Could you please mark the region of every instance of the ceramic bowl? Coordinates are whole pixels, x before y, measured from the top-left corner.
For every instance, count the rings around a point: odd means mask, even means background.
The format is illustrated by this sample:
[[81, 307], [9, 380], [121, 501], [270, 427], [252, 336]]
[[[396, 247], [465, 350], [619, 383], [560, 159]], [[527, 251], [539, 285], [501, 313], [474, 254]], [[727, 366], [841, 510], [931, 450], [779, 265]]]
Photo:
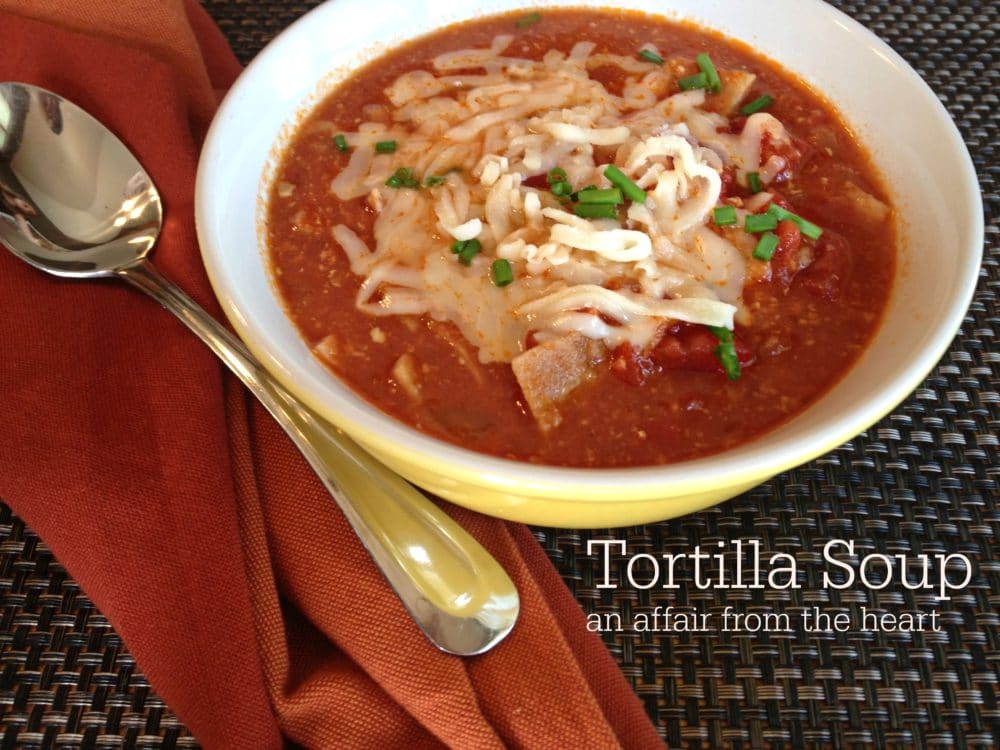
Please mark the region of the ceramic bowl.
[[[313, 10], [282, 33], [253, 61], [225, 98], [207, 137], [198, 171], [196, 202], [198, 234], [212, 284], [233, 326], [262, 363], [297, 396], [410, 481], [451, 501], [488, 514], [540, 525], [576, 528], [636, 524], [687, 514], [731, 497], [843, 444], [880, 419], [917, 387], [947, 349], [971, 300], [981, 260], [983, 233], [981, 201], [973, 166], [959, 133], [935, 95], [896, 53], [857, 23], [819, 0], [775, 0], [763, 4], [736, 0], [673, 0], [670, 16], [690, 20], [755, 46], [826, 95], [837, 107], [871, 153], [893, 196], [901, 241], [898, 276], [881, 331], [853, 369], [831, 391], [797, 417], [749, 444], [709, 457], [661, 467], [607, 470], [542, 467], [476, 454], [421, 434], [377, 410], [332, 376], [312, 355], [285, 315], [270, 283], [262, 237], [263, 203], [277, 154], [298, 118], [355, 66], [405, 39], [434, 30], [443, 23], [526, 7], [522, 2], [498, 0], [455, 3], [444, 0], [336, 0]], [[626, 0], [627, 7], [651, 13], [664, 12], [661, 0]], [[606, 6], [610, 3], [574, 0], [541, 5]]]

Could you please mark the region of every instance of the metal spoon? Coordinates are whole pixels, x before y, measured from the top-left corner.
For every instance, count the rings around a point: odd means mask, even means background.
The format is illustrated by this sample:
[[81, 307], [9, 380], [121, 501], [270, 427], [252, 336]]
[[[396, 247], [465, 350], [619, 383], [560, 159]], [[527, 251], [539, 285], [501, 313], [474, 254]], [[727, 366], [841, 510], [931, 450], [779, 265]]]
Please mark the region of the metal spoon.
[[74, 104], [49, 91], [22, 83], [0, 83], [0, 242], [22, 260], [50, 274], [72, 278], [118, 277], [147, 293], [183, 322], [227, 364], [281, 425], [313, 467], [419, 627], [437, 647], [452, 654], [471, 655], [484, 652], [503, 639], [515, 623], [519, 610], [519, 596], [509, 577], [489, 553], [432, 502], [298, 402], [253, 357], [242, 343], [164, 276], [148, 260], [162, 226], [162, 207], [155, 185], [128, 149], [103, 125]]

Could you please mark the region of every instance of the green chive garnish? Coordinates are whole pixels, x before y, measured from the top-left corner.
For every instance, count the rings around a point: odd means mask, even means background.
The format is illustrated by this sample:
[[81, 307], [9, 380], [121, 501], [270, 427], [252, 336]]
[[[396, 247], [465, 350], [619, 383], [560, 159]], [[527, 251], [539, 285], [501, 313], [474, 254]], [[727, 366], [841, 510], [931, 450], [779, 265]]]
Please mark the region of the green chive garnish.
[[763, 191], [764, 187], [758, 172], [751, 172], [747, 174], [748, 186], [753, 194], [757, 194]]
[[585, 203], [581, 202], [574, 205], [574, 214], [583, 218], [602, 218], [613, 219], [617, 218], [617, 209], [615, 205], [608, 203]]
[[577, 200], [582, 203], [599, 204], [620, 204], [624, 202], [622, 191], [617, 188], [599, 189], [592, 187], [577, 192]]
[[664, 59], [651, 50], [647, 49], [641, 49], [638, 54], [640, 58], [657, 65], [664, 65]]
[[451, 167], [442, 174], [440, 175], [428, 175], [423, 182], [426, 187], [434, 187], [443, 184], [447, 179], [448, 175], [454, 173], [462, 171], [461, 167]]
[[378, 153], [386, 154], [395, 152], [397, 148], [397, 141], [393, 140], [389, 140], [385, 141], [378, 141], [375, 145], [375, 151]]
[[461, 241], [457, 241], [451, 245], [451, 252], [457, 255], [460, 262], [467, 266], [471, 264], [472, 259], [481, 251], [481, 243], [476, 239]]
[[569, 197], [572, 195], [573, 191], [572, 187], [569, 182], [563, 181], [559, 181], [551, 184], [550, 187], [551, 192], [558, 197]]
[[730, 205], [715, 207], [713, 214], [714, 223], [718, 226], [724, 226], [735, 225], [738, 220], [736, 209]]
[[774, 215], [766, 213], [764, 214], [758, 214], [748, 215], [745, 220], [744, 228], [747, 233], [759, 233], [774, 230], [777, 226], [778, 220]]
[[722, 365], [728, 378], [732, 380], [739, 379], [741, 372], [738, 357], [736, 352], [733, 331], [723, 327], [707, 326], [721, 343], [713, 349], [713, 353]]
[[707, 53], [700, 53], [696, 58], [696, 62], [701, 72], [706, 75], [708, 84], [707, 88], [714, 93], [719, 93], [722, 88], [721, 80], [716, 67]]
[[774, 101], [773, 97], [767, 94], [765, 94], [743, 106], [740, 110], [741, 114], [749, 116], [765, 109], [771, 105]]
[[344, 134], [338, 134], [334, 136], [333, 141], [336, 148], [341, 152], [346, 152], [349, 148]]
[[493, 282], [497, 287], [503, 287], [513, 282], [513, 273], [509, 261], [505, 259], [497, 259], [492, 262], [491, 267], [491, 274]]
[[615, 186], [621, 190], [625, 197], [636, 203], [645, 203], [646, 199], [646, 193], [624, 174], [619, 168], [614, 165], [609, 165], [603, 172], [604, 176]]
[[555, 167], [547, 173], [546, 177], [552, 193], [558, 197], [569, 197], [573, 192], [572, 186], [568, 181], [568, 176], [564, 169], [559, 167]]
[[754, 258], [764, 261], [770, 261], [779, 244], [779, 237], [770, 231], [762, 235], [757, 245], [752, 254]]
[[420, 187], [420, 182], [413, 175], [412, 169], [405, 167], [401, 167], [391, 176], [386, 180], [385, 184], [393, 189], [405, 188], [415, 189]]
[[798, 226], [802, 234], [808, 238], [814, 240], [819, 239], [823, 232], [823, 229], [811, 222], [773, 203], [768, 207], [768, 214], [774, 217], [776, 221], [785, 220], [791, 220]]
[[706, 73], [701, 72], [699, 73], [679, 80], [678, 85], [682, 91], [686, 91], [698, 89], [708, 89], [710, 84]]
[[518, 19], [515, 25], [519, 28], [523, 28], [538, 23], [541, 19], [541, 14], [536, 12], [524, 16]]

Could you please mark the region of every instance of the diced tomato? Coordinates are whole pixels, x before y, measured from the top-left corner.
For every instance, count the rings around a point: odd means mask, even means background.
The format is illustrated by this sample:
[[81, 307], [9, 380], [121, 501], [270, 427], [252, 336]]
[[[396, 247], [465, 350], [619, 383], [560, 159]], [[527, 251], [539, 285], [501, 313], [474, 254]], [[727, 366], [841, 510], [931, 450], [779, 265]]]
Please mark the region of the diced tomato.
[[609, 365], [612, 373], [624, 382], [637, 386], [643, 385], [646, 381], [656, 370], [656, 364], [653, 359], [647, 356], [640, 350], [626, 342], [620, 344], [611, 351], [609, 359]]
[[760, 160], [761, 164], [765, 164], [774, 155], [786, 156], [785, 152], [787, 148], [786, 144], [782, 144], [776, 143], [769, 131], [765, 130], [761, 136], [760, 150]]
[[772, 278], [780, 281], [783, 285], [788, 286], [799, 269], [799, 255], [801, 247], [802, 237], [799, 227], [792, 220], [783, 220], [778, 223], [776, 233], [779, 238], [779, 243], [770, 261]]
[[737, 135], [741, 133], [746, 125], [747, 117], [742, 115], [734, 117], [730, 120], [728, 128], [729, 133]]
[[[689, 370], [724, 374], [724, 370], [714, 351], [719, 345], [719, 339], [705, 326], [685, 324], [676, 324], [669, 329], [652, 351], [652, 359], [665, 370]], [[753, 352], [737, 331], [733, 338], [738, 360], [741, 366], [751, 365], [755, 358]]]
[[538, 345], [537, 334], [536, 330], [529, 330], [526, 335], [525, 340], [525, 351], [529, 350], [533, 348]]
[[816, 243], [814, 250], [814, 259], [810, 265], [799, 273], [796, 283], [811, 294], [822, 299], [833, 302], [839, 299], [849, 276], [852, 264], [849, 244], [844, 237], [827, 229]]
[[550, 186], [546, 173], [542, 173], [542, 174], [530, 176], [522, 180], [522, 186], [541, 190], [549, 190]]
[[705, 326], [674, 325], [654, 348], [653, 355], [658, 363], [665, 369], [679, 369], [711, 372], [722, 371], [721, 365], [712, 350], [719, 344], [718, 340]]
[[736, 183], [736, 177], [735, 170], [731, 167], [727, 167], [720, 173], [721, 183], [720, 201], [730, 196]]

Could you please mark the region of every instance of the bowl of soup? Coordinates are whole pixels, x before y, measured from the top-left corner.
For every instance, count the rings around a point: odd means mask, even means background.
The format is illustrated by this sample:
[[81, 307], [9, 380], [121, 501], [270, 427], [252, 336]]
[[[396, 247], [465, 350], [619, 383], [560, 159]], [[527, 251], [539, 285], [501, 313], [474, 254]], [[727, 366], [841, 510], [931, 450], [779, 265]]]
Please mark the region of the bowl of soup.
[[971, 160], [952, 121], [918, 75], [872, 34], [824, 3], [676, 2], [666, 17], [660, 4], [472, 2], [459, 9], [435, 2], [400, 4], [338, 0], [313, 10], [285, 31], [254, 60], [226, 97], [208, 135], [197, 175], [196, 213], [205, 266], [227, 316], [248, 347], [290, 391], [393, 469], [429, 492], [484, 513], [531, 523], [575, 527], [635, 524], [688, 513], [729, 498], [848, 441], [890, 411], [920, 383], [952, 341], [973, 293], [982, 251], [982, 208]]

